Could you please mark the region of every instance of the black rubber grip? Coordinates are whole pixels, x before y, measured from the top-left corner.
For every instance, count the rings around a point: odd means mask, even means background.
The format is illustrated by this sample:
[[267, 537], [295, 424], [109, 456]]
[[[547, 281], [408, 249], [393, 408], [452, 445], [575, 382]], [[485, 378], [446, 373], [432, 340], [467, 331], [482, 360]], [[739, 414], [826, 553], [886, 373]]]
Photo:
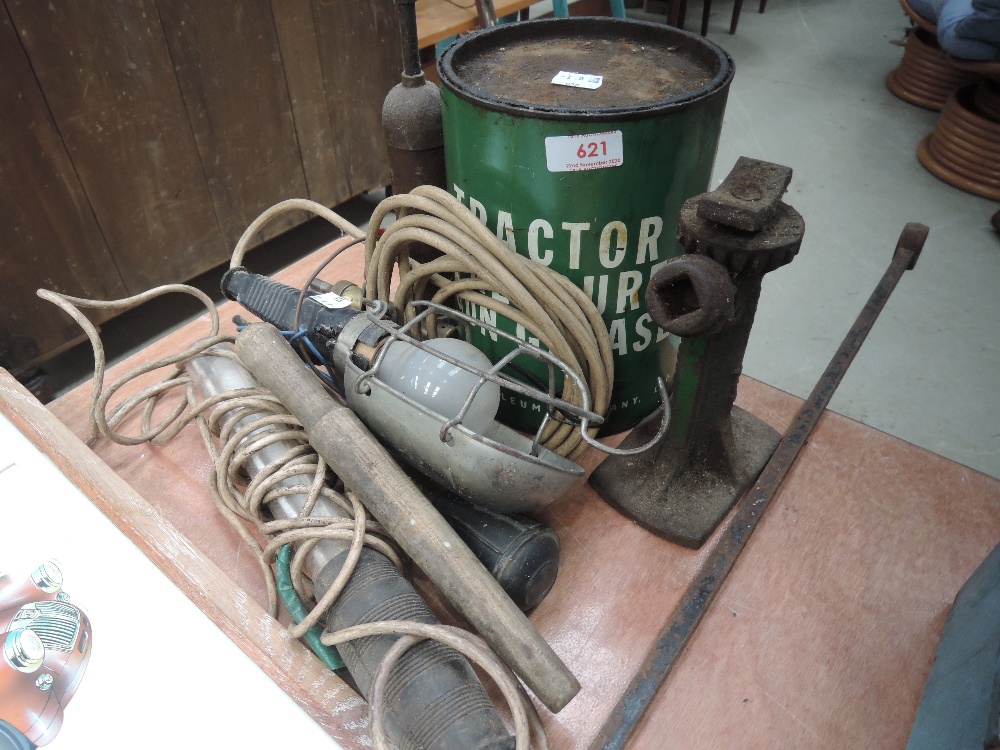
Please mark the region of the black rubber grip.
[[[386, 686], [386, 730], [394, 744], [401, 750], [514, 750], [514, 741], [500, 719], [477, 676], [463, 656], [449, 647], [430, 641], [422, 641], [408, 650], [393, 668]], [[327, 617], [327, 629], [334, 631], [359, 624], [387, 620], [406, 620], [424, 623], [438, 622], [414, 588], [383, 555], [366, 547], [349, 582]], [[376, 669], [398, 636], [374, 636], [339, 645], [338, 650], [363, 695], [368, 698]], [[346, 559], [346, 551], [330, 562], [313, 582], [318, 597], [327, 591]]]
[[[259, 318], [276, 326], [281, 330], [292, 330], [295, 322], [295, 311], [301, 290], [260, 275], [251, 273], [242, 267], [228, 270], [222, 281], [222, 290], [227, 298], [238, 302]], [[306, 292], [299, 313], [299, 327], [333, 340], [340, 333], [347, 321], [356, 315], [357, 311], [350, 308], [329, 308], [317, 301], [314, 294]]]
[[506, 515], [473, 505], [437, 486], [425, 480], [420, 482], [421, 488], [466, 544], [521, 610], [528, 611], [537, 606], [551, 590], [558, 573], [560, 550], [559, 538], [554, 530], [542, 523], [523, 515]]

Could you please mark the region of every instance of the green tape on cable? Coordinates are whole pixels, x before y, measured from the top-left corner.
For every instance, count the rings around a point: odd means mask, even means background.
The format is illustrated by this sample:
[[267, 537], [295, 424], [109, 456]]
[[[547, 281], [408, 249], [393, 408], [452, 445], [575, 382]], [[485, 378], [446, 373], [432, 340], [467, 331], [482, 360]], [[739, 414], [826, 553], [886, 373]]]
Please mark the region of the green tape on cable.
[[[286, 608], [294, 621], [299, 624], [307, 614], [291, 582], [290, 566], [292, 555], [292, 546], [284, 545], [279, 552], [276, 563], [276, 582], [278, 592]], [[323, 644], [320, 639], [323, 631], [319, 626], [314, 626], [304, 635], [302, 639], [318, 658], [331, 670], [342, 669], [345, 665], [336, 648]]]

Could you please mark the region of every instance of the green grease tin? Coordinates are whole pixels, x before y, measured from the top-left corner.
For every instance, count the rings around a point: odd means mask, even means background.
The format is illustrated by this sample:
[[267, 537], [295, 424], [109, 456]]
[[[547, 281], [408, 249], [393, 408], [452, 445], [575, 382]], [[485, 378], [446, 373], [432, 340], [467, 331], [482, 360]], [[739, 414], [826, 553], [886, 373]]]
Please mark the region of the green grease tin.
[[[446, 171], [449, 189], [514, 251], [559, 271], [587, 292], [601, 311], [611, 336], [616, 360], [612, 402], [602, 434], [612, 434], [632, 427], [660, 404], [656, 384], [660, 369], [660, 349], [671, 342], [651, 321], [644, 304], [646, 285], [658, 266], [681, 252], [676, 240], [678, 211], [686, 199], [708, 190], [734, 65], [727, 52], [704, 38], [663, 25], [606, 18], [562, 18], [503, 25], [471, 34], [451, 46], [439, 61], [444, 120]], [[541, 404], [504, 391], [498, 419], [518, 429], [535, 430], [543, 414]], [[508, 342], [492, 340], [486, 329], [473, 329], [473, 342], [495, 362], [510, 350]], [[468, 305], [465, 311], [529, 341], [532, 335], [492, 311]], [[521, 357], [517, 363], [531, 374], [523, 379], [547, 383], [546, 370]]]

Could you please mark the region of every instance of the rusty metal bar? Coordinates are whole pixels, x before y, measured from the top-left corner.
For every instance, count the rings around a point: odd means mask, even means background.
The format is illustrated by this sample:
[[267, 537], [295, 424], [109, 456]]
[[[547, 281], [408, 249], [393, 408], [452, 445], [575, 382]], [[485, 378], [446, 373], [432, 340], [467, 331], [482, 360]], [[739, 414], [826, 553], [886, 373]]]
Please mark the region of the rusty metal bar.
[[654, 697], [667, 678], [724, 582], [768, 506], [820, 418], [903, 273], [914, 267], [929, 231], [925, 225], [910, 222], [902, 231], [890, 265], [810, 395], [800, 410], [755, 484], [735, 506], [733, 519], [722, 538], [711, 552], [671, 616], [655, 646], [648, 655], [591, 745], [589, 750], [622, 750], [639, 726]]

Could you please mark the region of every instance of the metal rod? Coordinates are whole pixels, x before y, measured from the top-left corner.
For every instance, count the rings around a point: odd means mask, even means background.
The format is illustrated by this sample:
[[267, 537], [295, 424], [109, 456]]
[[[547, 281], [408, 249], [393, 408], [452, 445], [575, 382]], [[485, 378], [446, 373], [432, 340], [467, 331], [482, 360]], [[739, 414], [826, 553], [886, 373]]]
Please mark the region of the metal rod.
[[476, 0], [476, 4], [480, 22], [480, 25], [484, 28], [490, 28], [497, 25], [498, 21], [493, 2], [493, 0]]
[[903, 273], [913, 268], [929, 231], [928, 227], [917, 223], [908, 223], [901, 234], [890, 265], [810, 395], [803, 405], [755, 484], [735, 506], [733, 520], [709, 555], [672, 614], [659, 638], [590, 746], [590, 750], [621, 750], [636, 731], [656, 694], [667, 678], [724, 582], [768, 506], [823, 413]]
[[423, 77], [420, 59], [415, 7], [415, 0], [396, 0], [399, 18], [403, 71], [404, 77], [414, 79]]

